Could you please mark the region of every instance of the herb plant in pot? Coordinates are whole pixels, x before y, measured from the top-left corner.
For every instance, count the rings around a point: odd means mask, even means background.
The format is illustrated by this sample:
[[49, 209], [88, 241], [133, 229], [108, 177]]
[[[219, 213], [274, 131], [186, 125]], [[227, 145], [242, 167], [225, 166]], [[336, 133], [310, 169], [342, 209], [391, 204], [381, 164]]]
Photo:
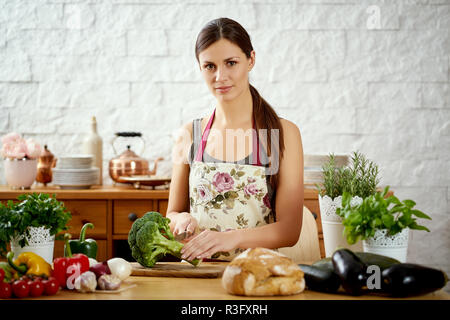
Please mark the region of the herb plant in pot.
[[337, 248], [348, 248], [354, 251], [362, 251], [361, 243], [355, 243], [349, 244], [346, 240], [343, 234], [344, 228], [341, 217], [335, 212], [342, 207], [342, 195], [346, 192], [350, 195], [349, 198], [352, 205], [356, 205], [362, 202], [365, 197], [376, 193], [376, 188], [379, 182], [378, 173], [379, 173], [378, 166], [374, 163], [366, 158], [362, 153], [356, 151], [352, 153], [350, 161], [347, 166], [337, 167], [334, 154], [329, 154], [329, 161], [322, 165], [323, 181], [322, 185], [316, 184], [319, 194], [319, 203], [321, 215], [322, 226], [326, 256], [330, 257]]
[[64, 230], [68, 229], [67, 223], [71, 218], [71, 213], [67, 211], [63, 203], [56, 200], [55, 196], [51, 197], [47, 194], [41, 193], [33, 193], [31, 194], [23, 194], [18, 197], [19, 202], [14, 202], [10, 200], [5, 204], [0, 203], [0, 256], [5, 257], [7, 253], [7, 246], [10, 242], [11, 249], [16, 257], [22, 252], [33, 252], [39, 255], [48, 262], [52, 264], [55, 235]]
[[402, 262], [406, 262], [409, 236], [409, 230], [424, 230], [429, 232], [429, 229], [417, 223], [415, 218], [432, 219], [421, 211], [413, 208], [416, 204], [413, 200], [407, 200], [401, 201], [394, 195], [387, 196], [389, 189], [388, 185], [382, 192], [380, 191], [364, 199], [362, 203], [356, 206], [351, 203], [351, 193], [345, 192], [342, 198], [342, 208], [337, 210], [337, 214], [343, 219], [344, 233], [348, 243], [351, 244], [356, 243], [359, 239], [363, 239], [363, 248], [364, 252], [376, 253], [394, 258]]

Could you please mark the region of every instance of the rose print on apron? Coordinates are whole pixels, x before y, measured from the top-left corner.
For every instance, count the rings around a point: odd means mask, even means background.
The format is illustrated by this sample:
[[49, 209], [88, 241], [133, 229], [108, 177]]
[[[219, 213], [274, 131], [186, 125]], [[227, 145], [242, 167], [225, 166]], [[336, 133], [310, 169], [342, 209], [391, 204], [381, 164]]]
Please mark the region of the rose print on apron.
[[[255, 130], [253, 130], [253, 159], [257, 159], [250, 164], [245, 164], [210, 162], [203, 162], [203, 155], [209, 133], [215, 114], [215, 109], [204, 131], [198, 151], [192, 164], [189, 179], [190, 214], [197, 220], [200, 231], [207, 229], [221, 232], [231, 230], [258, 227], [274, 221], [269, 198], [265, 167], [260, 163], [259, 154], [259, 142]], [[243, 250], [239, 248], [230, 252], [219, 252], [212, 256], [212, 259], [231, 260]], [[256, 128], [253, 120], [253, 129]]]

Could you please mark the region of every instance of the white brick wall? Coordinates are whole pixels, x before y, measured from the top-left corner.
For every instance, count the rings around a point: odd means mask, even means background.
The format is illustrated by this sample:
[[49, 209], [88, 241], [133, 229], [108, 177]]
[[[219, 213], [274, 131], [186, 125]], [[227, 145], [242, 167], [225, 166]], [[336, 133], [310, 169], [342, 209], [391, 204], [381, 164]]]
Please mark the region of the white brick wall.
[[[431, 215], [434, 220], [425, 222], [432, 232], [412, 232], [409, 254], [410, 261], [441, 267], [450, 273], [450, 112], [450, 0], [357, 1], [353, 0], [255, 0], [249, 1], [183, 0], [0, 0], [0, 134], [15, 131], [36, 139], [57, 155], [78, 151], [92, 115], [97, 115], [99, 131], [104, 140], [104, 168], [114, 155], [109, 143], [115, 131], [126, 130], [142, 131], [148, 144], [143, 156], [152, 159], [161, 155], [167, 159], [159, 168], [161, 174], [170, 174], [171, 134], [187, 120], [210, 114], [214, 102], [199, 74], [194, 55], [195, 38], [206, 21], [222, 16], [236, 19], [249, 31], [257, 54], [256, 65], [251, 74], [251, 81], [282, 116], [296, 122], [302, 133], [305, 153], [349, 153], [358, 149], [380, 165], [383, 185], [390, 184], [400, 198], [410, 197], [417, 202], [417, 207]], [[1, 161], [0, 183], [5, 183]], [[104, 182], [111, 183], [105, 169]]]

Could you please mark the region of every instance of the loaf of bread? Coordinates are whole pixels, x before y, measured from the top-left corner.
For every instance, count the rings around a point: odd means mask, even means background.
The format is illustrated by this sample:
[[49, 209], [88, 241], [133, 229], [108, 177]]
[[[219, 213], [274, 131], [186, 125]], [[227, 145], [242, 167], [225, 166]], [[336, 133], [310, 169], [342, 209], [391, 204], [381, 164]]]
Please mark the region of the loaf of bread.
[[252, 248], [243, 252], [232, 260], [225, 269], [222, 278], [222, 285], [227, 292], [234, 295], [255, 296], [268, 296], [297, 294], [303, 291], [305, 287], [304, 272], [291, 259], [273, 250], [262, 248]]

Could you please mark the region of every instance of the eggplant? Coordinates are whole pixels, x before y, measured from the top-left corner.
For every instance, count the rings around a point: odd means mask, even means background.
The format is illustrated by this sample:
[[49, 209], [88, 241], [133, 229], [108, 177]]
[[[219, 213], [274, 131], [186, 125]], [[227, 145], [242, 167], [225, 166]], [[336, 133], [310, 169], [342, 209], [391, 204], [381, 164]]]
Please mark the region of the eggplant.
[[332, 256], [332, 262], [335, 273], [340, 277], [342, 286], [346, 293], [353, 295], [360, 295], [364, 293], [367, 289], [367, 282], [368, 276], [366, 272], [367, 267], [351, 250], [343, 248], [345, 249], [340, 249], [334, 252]]
[[440, 289], [445, 286], [448, 280], [446, 273], [440, 270], [416, 264], [408, 263], [400, 263], [392, 266], [382, 272], [382, 276], [383, 290], [395, 297], [402, 297], [429, 293]]
[[327, 257], [313, 263], [312, 266], [319, 267], [326, 270], [333, 271], [334, 273], [334, 268], [331, 259], [331, 257]]
[[[398, 260], [390, 257], [372, 253], [364, 252], [353, 252], [364, 264], [368, 266], [373, 265], [377, 265], [380, 269], [382, 271], [386, 269], [395, 264], [401, 263]], [[316, 266], [330, 270], [334, 270], [332, 262], [331, 257], [327, 257], [317, 261], [311, 265]]]
[[304, 272], [304, 276], [306, 285], [308, 289], [315, 291], [331, 293], [335, 293], [340, 288], [341, 282], [339, 276], [333, 271], [327, 270], [327, 269], [311, 265], [299, 264], [300, 269]]

